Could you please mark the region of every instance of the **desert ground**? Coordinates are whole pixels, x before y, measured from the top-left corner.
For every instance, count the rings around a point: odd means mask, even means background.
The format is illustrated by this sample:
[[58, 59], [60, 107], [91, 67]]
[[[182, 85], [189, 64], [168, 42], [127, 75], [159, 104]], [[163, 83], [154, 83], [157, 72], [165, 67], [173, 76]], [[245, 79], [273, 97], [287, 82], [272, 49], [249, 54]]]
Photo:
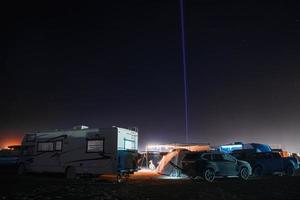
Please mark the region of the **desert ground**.
[[279, 176], [271, 176], [260, 178], [252, 178], [247, 181], [242, 181], [238, 179], [229, 178], [225, 179], [218, 179], [212, 183], [208, 183], [203, 181], [195, 182], [188, 179], [181, 179], [162, 176], [152, 172], [138, 172], [133, 175], [125, 182], [117, 184], [114, 176], [104, 176], [96, 178], [82, 178], [74, 180], [67, 180], [61, 175], [51, 175], [47, 174], [39, 175], [31, 175], [19, 176], [11, 172], [2, 171], [0, 179], [1, 183], [0, 200], [13, 199], [20, 199], [24, 200], [31, 199], [91, 199], [99, 200], [106, 199], [143, 199], [147, 200], [158, 199], [181, 199], [185, 200], [192, 199], [218, 199], [222, 200], [226, 199], [230, 200], [237, 199], [299, 199], [300, 193], [300, 176], [291, 177]]

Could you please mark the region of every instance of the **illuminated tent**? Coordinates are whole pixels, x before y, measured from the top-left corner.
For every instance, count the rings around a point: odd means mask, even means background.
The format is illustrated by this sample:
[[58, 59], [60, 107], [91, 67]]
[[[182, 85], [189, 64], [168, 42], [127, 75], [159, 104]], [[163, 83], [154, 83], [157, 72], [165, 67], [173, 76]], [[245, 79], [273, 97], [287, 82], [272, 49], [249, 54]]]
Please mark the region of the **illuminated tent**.
[[181, 175], [181, 169], [182, 167], [181, 162], [184, 157], [186, 153], [193, 151], [206, 151], [210, 150], [210, 149], [209, 145], [201, 145], [197, 146], [193, 146], [192, 148], [183, 148], [175, 149], [164, 156], [163, 157], [158, 166], [156, 169], [156, 171], [160, 174], [169, 176], [180, 177]]
[[159, 174], [161, 174], [169, 176], [175, 176], [177, 177], [181, 175], [181, 169], [180, 171], [181, 165], [181, 161], [183, 158], [186, 152], [190, 152], [188, 150], [180, 149], [176, 149], [178, 150], [174, 150], [163, 157], [158, 166], [157, 169], [156, 169]]

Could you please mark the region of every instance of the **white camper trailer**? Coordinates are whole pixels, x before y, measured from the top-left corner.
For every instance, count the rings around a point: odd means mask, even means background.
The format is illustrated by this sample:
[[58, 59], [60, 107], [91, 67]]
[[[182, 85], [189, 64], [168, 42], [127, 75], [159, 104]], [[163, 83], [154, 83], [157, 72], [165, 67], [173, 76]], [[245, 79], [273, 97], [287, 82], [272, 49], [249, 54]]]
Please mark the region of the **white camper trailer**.
[[32, 133], [26, 134], [23, 139], [21, 149], [21, 155], [19, 163], [18, 172], [20, 174], [27, 172], [37, 172], [39, 173], [46, 172], [65, 173], [67, 178], [74, 178], [78, 175], [82, 175], [87, 174], [92, 175], [111, 174], [124, 175], [128, 175], [137, 170], [138, 142], [138, 134], [136, 130], [125, 129], [117, 127], [105, 128], [97, 128], [91, 129], [87, 127], [78, 127], [75, 129], [60, 131], [55, 131]]

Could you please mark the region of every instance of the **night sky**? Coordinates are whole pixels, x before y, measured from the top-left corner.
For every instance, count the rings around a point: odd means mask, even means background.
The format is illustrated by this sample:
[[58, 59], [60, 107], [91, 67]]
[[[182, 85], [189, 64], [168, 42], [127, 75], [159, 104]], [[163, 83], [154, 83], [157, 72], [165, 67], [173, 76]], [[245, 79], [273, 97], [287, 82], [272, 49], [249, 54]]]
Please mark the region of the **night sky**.
[[[149, 143], [185, 142], [183, 70], [182, 66], [179, 1], [165, 1], [102, 1], [92, 2], [84, 1], [54, 2], [40, 1], [33, 3], [26, 1], [22, 3], [16, 2], [1, 6], [0, 61], [0, 140], [17, 137], [23, 131], [29, 131], [59, 129], [69, 129], [75, 125], [82, 124], [92, 127], [106, 127], [115, 126], [128, 127], [137, 126], [139, 130], [140, 148]], [[300, 152], [300, 4], [295, 1], [240, 1], [186, 0], [185, 13], [185, 29], [186, 35], [190, 141], [217, 144], [239, 141], [248, 142], [265, 142], [271, 144], [280, 144], [289, 150]]]

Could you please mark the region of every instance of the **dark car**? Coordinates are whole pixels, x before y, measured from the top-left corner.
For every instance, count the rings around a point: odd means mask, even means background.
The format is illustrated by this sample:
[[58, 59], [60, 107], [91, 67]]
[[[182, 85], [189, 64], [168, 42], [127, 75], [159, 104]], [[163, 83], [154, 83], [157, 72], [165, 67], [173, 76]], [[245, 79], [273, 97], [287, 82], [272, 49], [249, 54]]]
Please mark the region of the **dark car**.
[[252, 167], [254, 176], [260, 176], [270, 174], [280, 174], [280, 175], [284, 174], [290, 176], [296, 175], [295, 174], [296, 170], [299, 169], [299, 165], [297, 159], [292, 157], [282, 157], [279, 152], [255, 152], [244, 150], [236, 150], [238, 151], [233, 151], [232, 155], [238, 159], [247, 160], [245, 161], [249, 162]]
[[209, 182], [211, 182], [217, 177], [239, 177], [244, 180], [247, 180], [250, 175], [251, 175], [252, 171], [251, 167], [249, 163], [244, 161], [238, 160], [231, 155], [218, 152], [206, 152], [204, 153], [189, 153], [183, 158], [182, 163], [182, 172], [191, 178], [196, 179], [200, 177]]

